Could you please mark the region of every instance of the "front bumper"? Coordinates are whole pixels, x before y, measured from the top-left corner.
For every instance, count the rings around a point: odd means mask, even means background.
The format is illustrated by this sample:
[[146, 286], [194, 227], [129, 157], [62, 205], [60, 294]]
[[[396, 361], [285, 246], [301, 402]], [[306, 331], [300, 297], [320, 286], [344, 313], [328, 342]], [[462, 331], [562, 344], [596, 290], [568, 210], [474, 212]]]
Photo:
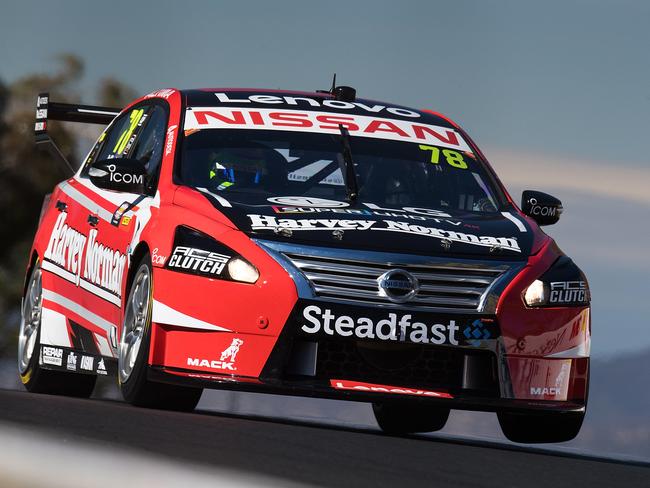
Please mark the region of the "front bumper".
[[[420, 402], [442, 403], [452, 408], [478, 410], [546, 410], [579, 411], [585, 408], [588, 388], [590, 324], [589, 307], [581, 307], [529, 310], [522, 305], [521, 294], [529, 279], [547, 269], [556, 257], [550, 254], [523, 268], [517, 266], [515, 275], [504, 274], [487, 288], [474, 313], [449, 310], [436, 311], [383, 304], [372, 306], [321, 297], [300, 272], [270, 252], [274, 258], [275, 274], [262, 270], [262, 276], [272, 276], [254, 287], [215, 280], [210, 281], [157, 269], [156, 282], [161, 278], [170, 285], [182, 279], [202, 293], [190, 297], [192, 313], [206, 323], [223, 325], [221, 330], [195, 330], [191, 324], [154, 322], [149, 363], [151, 380], [212, 388], [222, 388], [362, 401], [386, 401], [399, 399]], [[180, 309], [187, 306], [188, 298], [174, 294], [169, 286], [157, 288], [157, 298]], [[443, 395], [412, 394], [405, 389], [439, 393]], [[336, 388], [336, 379], [353, 388]], [[224, 298], [216, 307], [214, 297]], [[393, 330], [381, 329], [388, 323]], [[363, 323], [373, 326], [362, 330]], [[364, 389], [366, 383], [377, 386]]]
[[[504, 410], [538, 410], [583, 411], [586, 403], [589, 358], [555, 358], [509, 354], [495, 317], [483, 317], [490, 337], [479, 340], [460, 337], [456, 346], [448, 343], [438, 345], [341, 337], [323, 332], [313, 335], [303, 332], [300, 312], [312, 301], [298, 300], [279, 337], [247, 333], [181, 330], [167, 325], [154, 324], [155, 339], [149, 376], [150, 380], [191, 386], [359, 401], [381, 402], [398, 399], [444, 405], [450, 408], [487, 411]], [[455, 316], [460, 333], [478, 319]], [[440, 317], [433, 315], [408, 314], [414, 319], [435, 323]], [[329, 304], [335, 315], [341, 311]], [[383, 311], [376, 317], [382, 317], [389, 312]], [[559, 336], [569, 335], [560, 329]], [[236, 344], [236, 357], [231, 355]], [[374, 316], [366, 310], [365, 316]]]

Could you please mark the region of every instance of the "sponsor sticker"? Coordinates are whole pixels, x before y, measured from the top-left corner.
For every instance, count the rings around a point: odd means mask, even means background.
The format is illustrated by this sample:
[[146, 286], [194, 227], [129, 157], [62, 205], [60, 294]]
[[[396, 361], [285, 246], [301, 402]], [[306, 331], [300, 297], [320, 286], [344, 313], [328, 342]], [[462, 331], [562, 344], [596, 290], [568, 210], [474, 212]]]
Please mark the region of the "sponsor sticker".
[[77, 363], [78, 357], [73, 351], [70, 351], [67, 356], [66, 367], [66, 369], [73, 371], [76, 371], [77, 367]]
[[517, 252], [521, 251], [516, 237], [505, 237], [483, 236], [464, 232], [460, 232], [406, 222], [387, 220], [380, 221], [355, 219], [294, 219], [254, 214], [248, 214], [252, 230], [271, 230], [277, 232], [283, 229], [294, 231], [345, 230], [393, 232], [434, 238], [448, 243], [457, 242], [469, 245], [502, 249]]
[[49, 346], [43, 346], [41, 351], [42, 359], [42, 363], [44, 364], [56, 366], [62, 366], [63, 362], [63, 349], [55, 347]]
[[155, 91], [148, 94], [144, 97], [145, 99], [152, 98], [161, 98], [168, 99], [172, 94], [173, 96], [174, 90], [172, 89], [162, 89]]
[[253, 94], [243, 98], [231, 98], [239, 95], [228, 94], [223, 92], [217, 92], [215, 95], [218, 101], [223, 104], [235, 104], [240, 105], [253, 103], [275, 105], [284, 104], [290, 106], [315, 107], [325, 107], [343, 110], [353, 110], [360, 109], [375, 114], [385, 112], [394, 115], [412, 118], [420, 118], [421, 114], [415, 111], [399, 107], [393, 107], [377, 104], [370, 105], [360, 102], [348, 102], [339, 100], [325, 99], [318, 99], [307, 97], [302, 97], [262, 94]]
[[173, 125], [168, 128], [167, 133], [167, 138], [165, 146], [165, 156], [167, 156], [171, 154], [176, 131], [177, 127], [177, 125]]
[[478, 319], [474, 316], [450, 315], [422, 312], [408, 312], [410, 311], [327, 303], [311, 300], [300, 300], [293, 313], [293, 322], [301, 333], [312, 336], [328, 336], [353, 339], [422, 344], [484, 347], [487, 341], [500, 337], [498, 325], [492, 318]]
[[549, 303], [556, 304], [581, 303], [588, 303], [588, 298], [586, 282], [581, 280], [577, 280], [575, 281], [564, 281], [550, 282], [550, 288]]
[[332, 379], [329, 384], [334, 388], [340, 390], [346, 390], [366, 392], [377, 393], [386, 393], [393, 394], [417, 396], [435, 398], [443, 398], [450, 399], [454, 397], [446, 392], [442, 392], [412, 388], [374, 384], [368, 383], [348, 381], [346, 380]]
[[298, 207], [321, 208], [337, 208], [348, 207], [350, 203], [320, 198], [299, 196], [285, 196], [281, 197], [271, 197], [266, 199], [271, 203], [288, 206]]
[[107, 372], [104, 360], [102, 357], [98, 362], [97, 365], [97, 374], [103, 375], [107, 375]]
[[202, 367], [225, 371], [227, 372], [231, 371], [233, 372], [238, 369], [235, 365], [236, 359], [240, 349], [245, 342], [239, 338], [233, 338], [231, 343], [221, 354], [218, 360], [214, 359], [197, 358], [189, 357], [187, 359], [187, 365], [194, 367]]
[[372, 318], [368, 316], [353, 316], [345, 314], [338, 314], [328, 307], [314, 304], [305, 307], [302, 311], [302, 321], [300, 329], [307, 334], [316, 334], [323, 333], [330, 336], [351, 337], [362, 339], [376, 339], [382, 341], [386, 341], [420, 343], [442, 345], [442, 344], [459, 345], [458, 338], [459, 327], [454, 319], [449, 320], [444, 323], [429, 324], [413, 320], [413, 314], [386, 313], [381, 319]]
[[209, 275], [220, 275], [231, 256], [190, 247], [181, 246], [177, 246], [174, 250], [168, 262], [168, 267], [173, 268], [195, 271]]
[[305, 214], [334, 213], [349, 216], [355, 216], [360, 217], [369, 216], [396, 217], [420, 221], [431, 220], [437, 223], [443, 222], [455, 226], [461, 225], [460, 221], [447, 220], [451, 217], [448, 213], [438, 210], [423, 208], [412, 207], [396, 208], [383, 208], [371, 203], [361, 203], [367, 208], [347, 208], [348, 204], [345, 202], [340, 202], [329, 200], [308, 198], [307, 200], [318, 200], [336, 202], [338, 205], [299, 205], [298, 201], [294, 200], [291, 204], [283, 204], [280, 202], [286, 202], [285, 198], [303, 198], [301, 197], [280, 197], [267, 199], [272, 203], [277, 203], [282, 204], [271, 206], [275, 213], [282, 214]]
[[167, 256], [160, 255], [159, 252], [159, 248], [155, 247], [152, 253], [151, 260], [152, 258], [152, 264], [159, 265], [164, 265], [167, 259]]
[[555, 387], [543, 387], [539, 386], [539, 387], [532, 386], [530, 389], [530, 394], [533, 396], [558, 396], [562, 394], [561, 388]]
[[44, 253], [44, 258], [60, 266], [74, 275], [77, 287], [82, 278], [111, 292], [119, 297], [121, 293], [121, 285], [126, 262], [126, 255], [105, 245], [98, 240], [99, 230], [91, 229], [87, 236], [70, 226], [66, 224], [67, 212], [62, 212], [58, 217], [53, 229], [46, 249]]
[[342, 114], [306, 110], [256, 109], [241, 107], [192, 107], [187, 109], [184, 130], [207, 129], [241, 129], [290, 131], [340, 134], [339, 125], [345, 125], [352, 136], [356, 136], [410, 142], [472, 152], [471, 149], [458, 132], [450, 128], [421, 123], [411, 120], [399, 120], [351, 114]]
[[81, 357], [80, 368], [87, 371], [93, 371], [94, 369], [94, 357], [90, 356], [86, 356], [84, 355]]

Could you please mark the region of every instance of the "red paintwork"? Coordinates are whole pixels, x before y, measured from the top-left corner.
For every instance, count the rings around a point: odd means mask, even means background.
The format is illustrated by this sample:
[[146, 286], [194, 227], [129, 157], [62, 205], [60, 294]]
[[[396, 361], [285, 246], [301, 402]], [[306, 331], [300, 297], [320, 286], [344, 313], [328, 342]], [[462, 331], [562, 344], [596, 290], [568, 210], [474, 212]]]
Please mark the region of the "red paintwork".
[[[190, 317], [225, 328], [230, 332], [201, 330], [153, 322], [149, 363], [177, 376], [216, 381], [259, 382], [259, 376], [297, 299], [296, 286], [286, 271], [195, 190], [173, 184], [172, 170], [181, 123], [181, 92], [173, 90], [166, 93], [170, 113], [168, 138], [173, 138], [163, 158], [158, 188], [159, 202], [149, 209], [149, 219], [142, 205], [128, 225], [114, 226], [100, 218], [97, 241], [125, 255], [143, 243], [155, 257], [153, 261], [154, 300]], [[529, 223], [535, 238], [533, 253], [523, 271], [507, 286], [498, 303], [497, 317], [502, 333], [509, 378], [500, 379], [509, 384], [514, 399], [586, 401], [589, 359], [551, 359], [543, 357], [590, 341], [590, 308], [528, 309], [521, 298], [525, 288], [550, 267], [561, 253], [552, 240], [541, 231], [533, 221], [518, 211], [517, 216]], [[260, 272], [260, 280], [253, 285], [210, 279], [169, 271], [163, 267], [171, 252], [174, 229], [180, 222], [213, 237], [239, 253], [256, 266]], [[123, 317], [123, 309], [58, 276], [44, 270], [43, 286], [76, 303], [119, 328]], [[32, 256], [42, 258], [59, 213], [54, 204], [60, 199], [68, 204], [67, 224], [87, 236], [90, 230], [87, 220], [88, 211], [57, 187], [45, 209], [32, 248]], [[97, 189], [77, 177], [67, 180], [67, 184], [110, 215], [119, 207], [108, 192]], [[64, 305], [45, 300], [44, 306], [61, 313], [108, 340], [106, 332]], [[243, 341], [238, 349], [235, 370], [212, 367], [212, 361], [222, 362], [220, 356], [235, 339]], [[386, 388], [385, 386], [333, 380], [340, 382], [348, 395], [357, 386]], [[122, 302], [126, 302], [128, 269], [124, 272], [121, 288]], [[463, 132], [473, 149], [485, 159], [473, 141]], [[135, 242], [131, 242], [139, 226], [145, 226]], [[283, 92], [298, 95], [314, 95], [308, 92]], [[151, 94], [135, 101], [132, 105], [152, 97]], [[136, 264], [127, 259], [127, 269]], [[265, 318], [268, 324], [265, 328], [259, 327]], [[509, 201], [514, 201], [501, 185]], [[530, 393], [538, 388], [542, 389], [540, 394]]]

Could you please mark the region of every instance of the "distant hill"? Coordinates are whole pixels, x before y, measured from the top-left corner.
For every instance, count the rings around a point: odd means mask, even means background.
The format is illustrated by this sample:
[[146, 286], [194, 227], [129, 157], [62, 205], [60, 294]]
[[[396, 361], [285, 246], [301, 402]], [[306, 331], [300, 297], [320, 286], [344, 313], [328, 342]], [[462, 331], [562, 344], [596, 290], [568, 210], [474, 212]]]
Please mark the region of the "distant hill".
[[600, 451], [618, 452], [650, 460], [650, 349], [642, 351], [619, 356], [606, 360], [592, 362], [591, 383], [588, 413], [583, 429], [578, 439], [572, 443], [578, 446]]

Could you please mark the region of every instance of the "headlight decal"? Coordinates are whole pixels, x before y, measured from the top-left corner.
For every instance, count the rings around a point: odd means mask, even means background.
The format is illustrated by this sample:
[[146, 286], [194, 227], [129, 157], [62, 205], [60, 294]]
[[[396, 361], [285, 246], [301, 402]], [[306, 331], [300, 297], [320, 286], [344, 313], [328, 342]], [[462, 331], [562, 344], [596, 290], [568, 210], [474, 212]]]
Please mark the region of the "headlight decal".
[[523, 295], [523, 300], [528, 307], [534, 307], [583, 306], [588, 305], [591, 299], [588, 283], [583, 273], [569, 257], [562, 256], [552, 265], [550, 269], [528, 286]]
[[190, 247], [182, 246], [175, 246], [168, 263], [168, 267], [178, 269], [192, 271], [210, 276], [215, 275], [219, 276], [232, 256]]
[[203, 233], [185, 226], [179, 226], [176, 230], [172, 253], [165, 267], [175, 271], [212, 278], [249, 283], [255, 283], [259, 277], [259, 272], [254, 266], [233, 250], [209, 236]]
[[588, 296], [589, 290], [586, 281], [580, 280], [576, 280], [572, 281], [564, 281], [550, 282], [549, 304], [585, 304], [589, 301]]

